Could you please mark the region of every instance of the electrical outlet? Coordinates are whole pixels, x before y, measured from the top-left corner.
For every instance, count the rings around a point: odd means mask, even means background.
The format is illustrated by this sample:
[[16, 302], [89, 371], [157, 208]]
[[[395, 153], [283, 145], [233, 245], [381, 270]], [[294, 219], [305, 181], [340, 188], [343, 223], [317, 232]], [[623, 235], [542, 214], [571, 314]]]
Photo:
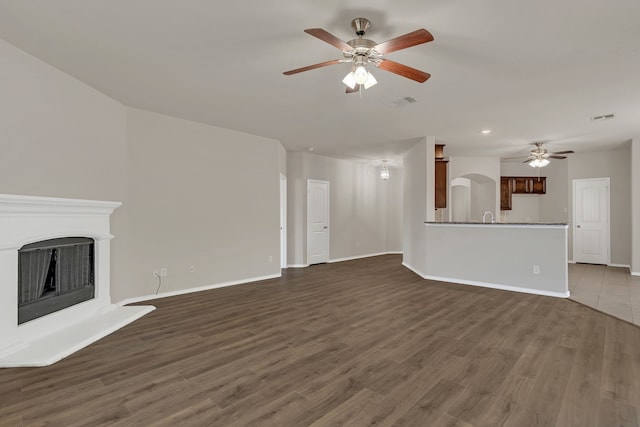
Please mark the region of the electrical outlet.
[[195, 267], [194, 265], [190, 265], [189, 267], [189, 271], [190, 273], [194, 273], [195, 271]]
[[538, 265], [533, 265], [533, 274], [540, 274], [540, 266]]
[[268, 262], [271, 263], [273, 262], [273, 256], [269, 255], [271, 256], [268, 256]]
[[167, 268], [161, 268], [160, 271], [160, 276], [163, 277], [167, 277]]

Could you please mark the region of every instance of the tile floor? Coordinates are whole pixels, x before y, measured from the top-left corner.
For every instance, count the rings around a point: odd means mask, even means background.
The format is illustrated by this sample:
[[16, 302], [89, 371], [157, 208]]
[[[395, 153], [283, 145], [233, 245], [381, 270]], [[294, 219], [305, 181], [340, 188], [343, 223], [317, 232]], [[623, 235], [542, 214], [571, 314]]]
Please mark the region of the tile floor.
[[640, 276], [632, 276], [627, 268], [587, 264], [569, 264], [569, 282], [570, 298], [584, 304], [616, 317], [640, 326]]

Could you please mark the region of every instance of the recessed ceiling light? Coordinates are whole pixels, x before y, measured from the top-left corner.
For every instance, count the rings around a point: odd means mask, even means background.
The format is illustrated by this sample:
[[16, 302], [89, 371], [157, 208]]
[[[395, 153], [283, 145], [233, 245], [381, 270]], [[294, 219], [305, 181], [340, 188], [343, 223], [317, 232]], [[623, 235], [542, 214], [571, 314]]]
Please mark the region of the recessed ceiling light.
[[612, 113], [610, 114], [595, 116], [591, 117], [591, 120], [594, 121], [599, 121], [613, 119], [615, 116], [616, 115]]
[[491, 133], [491, 129], [484, 129], [480, 131], [480, 133], [486, 135]]
[[307, 151], [313, 152], [314, 151], [314, 147], [307, 147]]

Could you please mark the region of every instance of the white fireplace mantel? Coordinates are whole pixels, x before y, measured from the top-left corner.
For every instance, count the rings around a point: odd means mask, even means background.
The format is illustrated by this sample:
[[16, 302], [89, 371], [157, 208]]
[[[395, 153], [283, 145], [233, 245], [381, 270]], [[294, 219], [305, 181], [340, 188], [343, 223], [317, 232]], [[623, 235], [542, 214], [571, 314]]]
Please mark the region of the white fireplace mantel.
[[[113, 237], [110, 233], [110, 215], [122, 203], [112, 202], [0, 194], [0, 367], [27, 366], [45, 366], [53, 363], [130, 323], [153, 310], [153, 306], [122, 307], [111, 303], [110, 288], [110, 241]], [[24, 245], [43, 240], [72, 236], [93, 238], [95, 255], [95, 298], [22, 324], [18, 326], [18, 250]]]

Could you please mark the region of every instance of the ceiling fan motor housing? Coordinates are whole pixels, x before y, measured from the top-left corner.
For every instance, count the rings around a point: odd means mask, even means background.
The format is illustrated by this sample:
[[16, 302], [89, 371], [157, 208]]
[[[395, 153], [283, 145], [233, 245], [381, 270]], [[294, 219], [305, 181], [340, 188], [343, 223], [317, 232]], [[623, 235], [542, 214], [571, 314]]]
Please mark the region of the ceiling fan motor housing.
[[371, 25], [369, 20], [365, 18], [356, 18], [351, 22], [351, 26], [359, 37], [362, 37]]

